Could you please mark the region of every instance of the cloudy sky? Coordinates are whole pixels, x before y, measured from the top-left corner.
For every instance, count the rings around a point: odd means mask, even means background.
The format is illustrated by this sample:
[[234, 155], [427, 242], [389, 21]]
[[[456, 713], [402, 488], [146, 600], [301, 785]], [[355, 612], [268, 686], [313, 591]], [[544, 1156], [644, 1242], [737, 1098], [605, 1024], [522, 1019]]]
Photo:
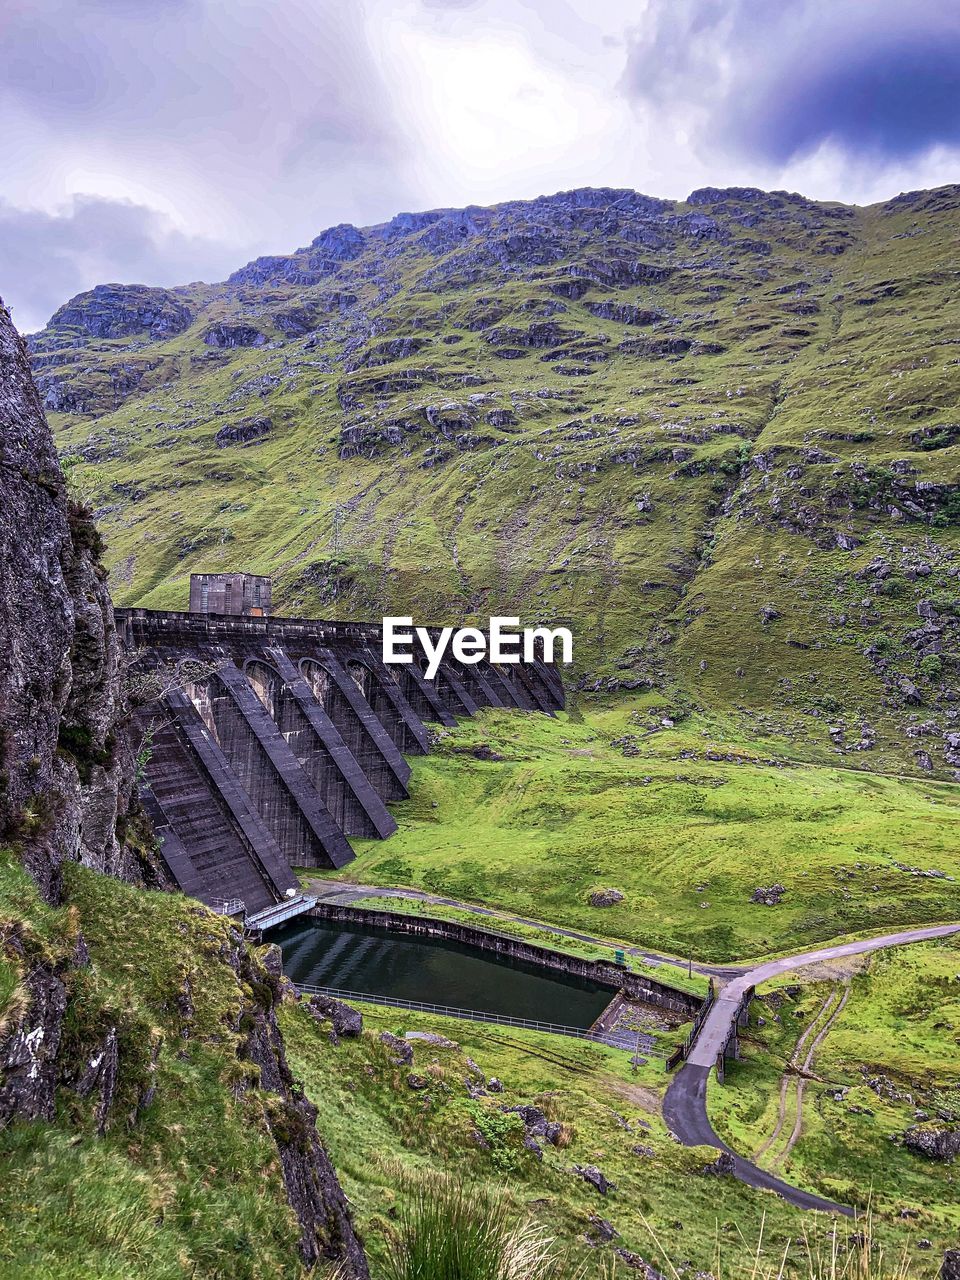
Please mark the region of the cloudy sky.
[[960, 180], [960, 4], [952, 0], [415, 0], [0, 0], [0, 289], [22, 330], [36, 329], [68, 297], [101, 281], [173, 283], [219, 278], [258, 253], [291, 251], [337, 221], [370, 224], [402, 210], [492, 202], [583, 185], [626, 185], [654, 195], [681, 197], [703, 184], [787, 187], [817, 197], [867, 202], [905, 190]]

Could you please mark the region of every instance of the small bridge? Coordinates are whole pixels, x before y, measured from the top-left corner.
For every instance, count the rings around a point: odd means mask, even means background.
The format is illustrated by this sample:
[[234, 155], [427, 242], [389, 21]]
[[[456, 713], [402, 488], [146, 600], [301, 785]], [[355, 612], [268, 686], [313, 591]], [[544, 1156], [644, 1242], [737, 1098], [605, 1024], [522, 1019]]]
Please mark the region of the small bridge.
[[139, 671], [155, 672], [164, 692], [137, 714], [146, 747], [142, 800], [158, 834], [166, 866], [183, 891], [222, 911], [224, 902], [242, 903], [243, 913], [264, 928], [310, 908], [312, 901], [303, 897], [292, 866], [340, 868], [354, 857], [349, 837], [387, 838], [397, 827], [387, 804], [406, 797], [410, 766], [405, 757], [429, 751], [429, 722], [447, 726], [485, 706], [551, 714], [564, 706], [563, 686], [556, 669], [540, 660], [500, 666], [485, 661], [467, 665], [446, 657], [433, 681], [425, 679], [426, 654], [415, 647], [413, 663], [388, 667], [382, 662], [380, 626], [257, 616], [117, 609], [119, 638]]

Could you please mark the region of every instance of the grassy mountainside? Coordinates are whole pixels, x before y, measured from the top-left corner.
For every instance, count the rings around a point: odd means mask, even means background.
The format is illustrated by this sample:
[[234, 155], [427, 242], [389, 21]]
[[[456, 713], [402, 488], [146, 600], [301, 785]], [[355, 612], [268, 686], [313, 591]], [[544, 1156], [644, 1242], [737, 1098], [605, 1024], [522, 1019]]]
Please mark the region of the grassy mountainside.
[[166, 290], [108, 285], [72, 300], [32, 342], [34, 365], [73, 483], [97, 505], [119, 602], [182, 607], [190, 570], [242, 567], [273, 574], [284, 612], [373, 616], [402, 606], [437, 621], [516, 610], [527, 619], [572, 618], [583, 684], [659, 692], [678, 713], [691, 705], [735, 714], [743, 729], [848, 753], [856, 763], [880, 749], [909, 769], [949, 776], [960, 763], [956, 729], [960, 480], [960, 362], [945, 322], [956, 290], [960, 188], [948, 187], [861, 209], [745, 189], [695, 191], [685, 204], [653, 200], [629, 191], [583, 190], [495, 207], [399, 216], [378, 228], [333, 227], [302, 251], [249, 263], [225, 283]]

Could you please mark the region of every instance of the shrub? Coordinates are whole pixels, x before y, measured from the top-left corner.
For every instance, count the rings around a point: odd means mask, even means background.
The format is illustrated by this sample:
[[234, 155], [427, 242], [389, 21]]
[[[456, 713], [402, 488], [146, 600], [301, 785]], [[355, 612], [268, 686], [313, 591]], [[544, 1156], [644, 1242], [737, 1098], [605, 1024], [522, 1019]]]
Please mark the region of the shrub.
[[941, 658], [936, 655], [927, 655], [922, 658], [918, 665], [918, 670], [921, 675], [929, 679], [934, 680], [939, 679], [943, 672], [943, 663]]
[[383, 1280], [577, 1280], [551, 1240], [533, 1225], [513, 1221], [506, 1201], [440, 1174], [432, 1174], [414, 1187], [401, 1214], [399, 1233], [389, 1244]]

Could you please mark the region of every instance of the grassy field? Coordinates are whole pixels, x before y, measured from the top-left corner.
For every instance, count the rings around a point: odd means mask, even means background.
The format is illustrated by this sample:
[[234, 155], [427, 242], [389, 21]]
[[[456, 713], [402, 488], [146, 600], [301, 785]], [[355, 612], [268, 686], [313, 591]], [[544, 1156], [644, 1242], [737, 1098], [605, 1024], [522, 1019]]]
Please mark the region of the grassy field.
[[[283, 1025], [291, 1056], [320, 1109], [320, 1122], [363, 1227], [374, 1263], [380, 1255], [383, 1234], [391, 1231], [404, 1179], [439, 1163], [460, 1181], [506, 1191], [519, 1217], [527, 1213], [571, 1250], [571, 1259], [588, 1262], [588, 1276], [598, 1276], [616, 1248], [624, 1248], [661, 1266], [748, 1275], [761, 1232], [764, 1260], [779, 1259], [788, 1241], [797, 1242], [805, 1230], [816, 1240], [825, 1240], [831, 1220], [800, 1213], [772, 1195], [751, 1191], [732, 1179], [701, 1173], [716, 1153], [709, 1148], [685, 1149], [671, 1139], [657, 1111], [666, 1081], [661, 1064], [652, 1063], [633, 1074], [626, 1054], [534, 1034], [364, 1006], [365, 1037], [337, 1045], [300, 1009], [286, 1008]], [[934, 1276], [938, 1260], [915, 1247], [924, 1235], [944, 1247], [955, 1239], [947, 1220], [926, 1214], [920, 1223], [879, 1211], [874, 1225], [877, 1238], [893, 1253], [907, 1246], [916, 1257], [911, 1276]], [[543, 1142], [543, 1160], [522, 1148], [523, 1127], [503, 1115], [502, 1107], [534, 1104], [565, 1126], [559, 1149]], [[413, 1065], [398, 1067], [378, 1036], [381, 1031], [429, 1030], [449, 1038], [458, 1048], [417, 1043]], [[463, 1083], [471, 1074], [470, 1061], [503, 1083], [504, 1092], [471, 1100]], [[603, 1197], [574, 1174], [573, 1165], [596, 1165], [617, 1188]], [[585, 1246], [584, 1236], [596, 1235], [596, 1216], [606, 1219], [620, 1234], [598, 1249]], [[429, 1082], [425, 1091], [412, 1091], [406, 1081], [411, 1071]], [[622, 1262], [617, 1276], [634, 1274]], [[478, 1132], [491, 1146], [478, 1145]]]
[[[410, 799], [394, 807], [400, 830], [386, 842], [356, 841], [358, 856], [340, 876], [364, 884], [413, 887], [597, 935], [708, 961], [723, 962], [800, 949], [843, 934], [960, 917], [960, 787], [832, 767], [825, 752], [808, 762], [782, 760], [774, 741], [733, 737], [727, 724], [692, 715], [678, 727], [645, 736], [650, 710], [641, 700], [580, 707], [555, 719], [487, 711], [438, 737], [434, 754], [415, 760]], [[624, 902], [606, 909], [589, 906], [589, 893], [608, 886], [624, 892]], [[779, 907], [750, 902], [753, 890], [778, 884], [787, 890]], [[471, 753], [480, 746], [492, 747], [502, 760], [481, 760]], [[911, 874], [911, 870], [943, 872], [951, 880]]]
[[[949, 939], [881, 953], [843, 973], [820, 973], [815, 981], [798, 988], [791, 983], [764, 987], [753, 1011], [741, 1061], [730, 1065], [724, 1084], [711, 1083], [707, 1099], [715, 1127], [737, 1150], [753, 1156], [791, 1181], [831, 1197], [870, 1196], [876, 1209], [887, 1216], [908, 1210], [921, 1233], [933, 1239], [960, 1235], [957, 1163], [940, 1163], [906, 1149], [893, 1139], [924, 1115], [937, 1123], [941, 1114], [960, 1118], [960, 942]], [[806, 1083], [799, 1138], [786, 1150], [796, 1122], [796, 1083], [791, 1079], [786, 1094], [786, 1121], [780, 1137], [767, 1146], [778, 1124], [781, 1082], [795, 1045], [827, 999], [848, 985], [849, 997], [814, 1054], [811, 1079]]]

